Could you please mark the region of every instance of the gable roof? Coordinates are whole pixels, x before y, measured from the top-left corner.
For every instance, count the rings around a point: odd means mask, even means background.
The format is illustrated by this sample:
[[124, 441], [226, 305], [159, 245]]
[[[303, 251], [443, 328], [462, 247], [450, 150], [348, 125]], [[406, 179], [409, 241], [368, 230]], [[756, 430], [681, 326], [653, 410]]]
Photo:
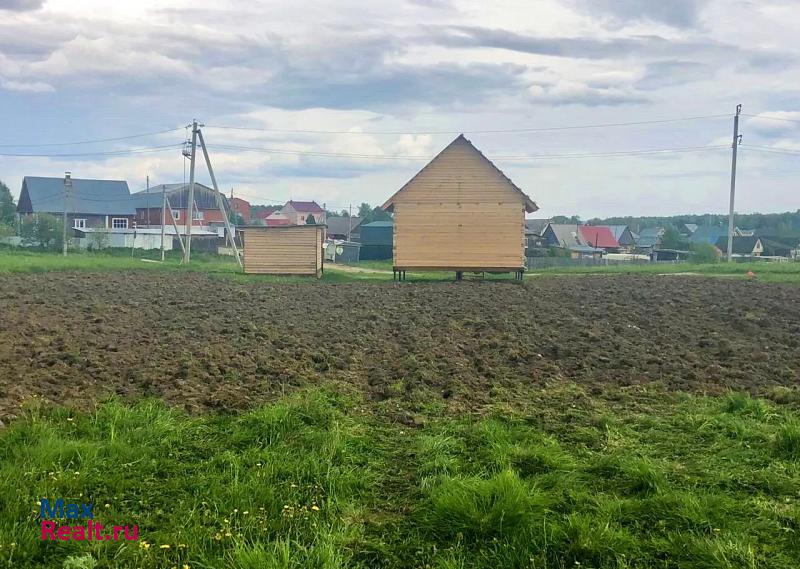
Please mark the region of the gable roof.
[[559, 246], [564, 247], [582, 246], [584, 244], [580, 238], [579, 225], [575, 224], [555, 224], [549, 223], [543, 234], [543, 235], [549, 232], [554, 236]]
[[[743, 255], [750, 255], [756, 247], [760, 240], [755, 236], [734, 236], [732, 243], [732, 254]], [[727, 236], [722, 236], [717, 239], [715, 246], [722, 251], [727, 251]]]
[[355, 232], [363, 220], [363, 218], [354, 216], [350, 217], [335, 216], [335, 217], [327, 217], [327, 230], [328, 234], [347, 234], [349, 229], [350, 232]]
[[583, 225], [578, 227], [581, 240], [587, 245], [597, 248], [618, 248], [619, 244], [610, 229], [606, 226], [589, 226]]
[[532, 213], [539, 209], [535, 202], [517, 186], [490, 160], [467, 139], [461, 134], [438, 154], [424, 167], [386, 201], [381, 207], [385, 210], [392, 211], [396, 197], [408, 187], [419, 175], [436, 162], [443, 155], [456, 146], [467, 146], [472, 150], [494, 170], [513, 190], [519, 194], [525, 205], [525, 212]]
[[[130, 196], [135, 208], [141, 209], [148, 208], [152, 209], [162, 207], [162, 192], [166, 194], [171, 207], [175, 209], [188, 208], [188, 200], [189, 184], [179, 183], [157, 185], [134, 193]], [[195, 181], [194, 203], [201, 209], [218, 209], [214, 189]], [[222, 194], [224, 206], [229, 207], [227, 198]]]
[[290, 200], [284, 205], [290, 205], [293, 209], [299, 213], [323, 213], [324, 210], [314, 201], [298, 201]]
[[[66, 201], [66, 211], [70, 213], [97, 215], [135, 215], [136, 211], [133, 204], [127, 182], [117, 180], [73, 179]], [[23, 180], [17, 212], [22, 213], [63, 213], [65, 209], [65, 194], [64, 179], [60, 177], [44, 177], [26, 176]]]
[[611, 232], [620, 245], [627, 244], [622, 242], [622, 238], [627, 234], [625, 241], [629, 244], [634, 240], [634, 236], [628, 225], [609, 225], [605, 227], [607, 227]]
[[716, 226], [699, 226], [689, 238], [691, 243], [702, 243], [715, 244], [720, 237], [725, 236], [727, 239], [727, 228]]
[[531, 234], [541, 236], [549, 223], [549, 219], [527, 219], [524, 221], [525, 225], [525, 234]]

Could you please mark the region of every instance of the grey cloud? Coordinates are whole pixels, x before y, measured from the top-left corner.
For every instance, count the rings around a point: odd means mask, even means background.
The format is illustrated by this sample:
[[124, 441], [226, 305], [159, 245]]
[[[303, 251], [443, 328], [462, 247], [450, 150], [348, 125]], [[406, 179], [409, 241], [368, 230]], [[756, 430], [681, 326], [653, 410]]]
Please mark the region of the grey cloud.
[[36, 10], [42, 7], [44, 0], [0, 0], [0, 10], [17, 11], [29, 11]]
[[505, 30], [471, 26], [449, 26], [447, 27], [431, 27], [425, 39], [432, 43], [452, 47], [499, 48], [518, 52], [548, 56], [589, 59], [600, 59], [647, 56], [652, 57], [675, 57], [681, 55], [691, 56], [706, 55], [722, 55], [729, 56], [740, 51], [737, 47], [709, 41], [690, 41], [672, 40], [656, 35], [640, 35], [610, 39], [524, 35]]
[[697, 62], [676, 60], [665, 60], [647, 64], [645, 75], [635, 84], [638, 89], [651, 90], [683, 84], [700, 80], [713, 78], [715, 74], [714, 69], [706, 65]]
[[604, 16], [621, 23], [646, 20], [661, 23], [680, 28], [687, 28], [697, 26], [702, 9], [707, 5], [709, 0], [575, 0], [574, 4], [579, 8], [593, 14]]

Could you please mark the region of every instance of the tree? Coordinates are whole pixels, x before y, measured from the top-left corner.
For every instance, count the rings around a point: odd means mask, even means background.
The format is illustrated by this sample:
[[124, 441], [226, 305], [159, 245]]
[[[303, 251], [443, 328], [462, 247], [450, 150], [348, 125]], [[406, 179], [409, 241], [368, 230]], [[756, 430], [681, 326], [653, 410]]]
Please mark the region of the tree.
[[306, 219], [305, 223], [308, 225], [312, 225], [316, 224], [315, 218], [314, 218], [313, 214], [309, 213]]
[[34, 218], [24, 220], [22, 224], [20, 234], [24, 242], [28, 245], [38, 245], [46, 249], [56, 249], [61, 248], [63, 241], [63, 223], [61, 218], [48, 214], [41, 213]]
[[700, 242], [702, 243], [694, 243], [690, 246], [690, 250], [694, 253], [691, 258], [692, 262], [701, 263], [715, 263], [719, 261], [720, 253], [717, 248], [709, 243]]
[[4, 223], [12, 226], [15, 220], [16, 207], [10, 190], [6, 184], [0, 181], [0, 223]]
[[669, 224], [665, 226], [660, 246], [666, 249], [683, 249], [686, 245], [686, 241], [674, 225]]

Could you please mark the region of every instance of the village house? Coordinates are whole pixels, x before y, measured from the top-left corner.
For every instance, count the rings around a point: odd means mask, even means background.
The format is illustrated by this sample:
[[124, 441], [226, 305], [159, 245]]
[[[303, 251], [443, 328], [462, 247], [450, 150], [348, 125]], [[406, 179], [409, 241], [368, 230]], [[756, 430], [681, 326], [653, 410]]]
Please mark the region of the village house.
[[[301, 201], [289, 200], [281, 209], [271, 214], [265, 218], [266, 225], [270, 226], [277, 225], [302, 225], [309, 223], [309, 218], [316, 224], [322, 225], [326, 223], [326, 215], [324, 209], [314, 201]], [[275, 220], [287, 220], [279, 222]]]
[[[755, 236], [734, 236], [732, 240], [732, 256], [737, 258], [752, 257], [758, 257], [763, 253], [764, 248], [760, 238]], [[715, 245], [723, 254], [727, 254], [728, 236], [719, 237]]]
[[241, 217], [245, 224], [249, 224], [251, 220], [251, 204], [247, 201], [241, 198], [233, 197], [228, 200], [231, 213]]
[[614, 236], [611, 230], [606, 226], [593, 226], [583, 225], [578, 228], [581, 242], [585, 245], [597, 249], [601, 249], [607, 252], [616, 252], [620, 250], [620, 245]]
[[636, 238], [628, 225], [609, 225], [608, 227], [617, 241], [621, 249], [628, 251], [630, 251], [634, 249], [636, 245]]
[[525, 213], [537, 212], [538, 206], [464, 136], [460, 135], [382, 205], [383, 210], [394, 212], [394, 240], [393, 259], [394, 271], [402, 276], [406, 270], [422, 269], [455, 271], [457, 280], [465, 272], [514, 272], [521, 276], [525, 266], [525, 250], [524, 227]]
[[[176, 225], [185, 226], [188, 213], [188, 202], [189, 184], [179, 183], [175, 184], [161, 184], [132, 194], [136, 212], [136, 219], [138, 227], [161, 226], [163, 198], [165, 193], [169, 206], [166, 212], [166, 216], [172, 215]], [[225, 219], [219, 208], [216, 190], [199, 183], [195, 183], [194, 194], [193, 221], [192, 226], [209, 226], [223, 224]], [[228, 199], [220, 193], [226, 211], [228, 211]], [[167, 216], [166, 224], [171, 226], [172, 222]]]
[[68, 226], [77, 229], [93, 228], [126, 229], [133, 225], [136, 213], [127, 182], [116, 180], [106, 180], [71, 178], [66, 186], [64, 177], [46, 177], [26, 176], [23, 180], [16, 211], [21, 216], [26, 217], [44, 213], [62, 216], [66, 209]]

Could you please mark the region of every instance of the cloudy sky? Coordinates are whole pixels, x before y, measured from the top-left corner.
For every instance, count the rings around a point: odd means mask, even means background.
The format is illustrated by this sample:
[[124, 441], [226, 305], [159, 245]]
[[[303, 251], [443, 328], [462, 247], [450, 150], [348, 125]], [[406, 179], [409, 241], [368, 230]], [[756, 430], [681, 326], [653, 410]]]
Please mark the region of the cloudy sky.
[[[0, 0], [0, 154], [92, 154], [80, 156], [0, 156], [0, 176], [17, 194], [23, 175], [98, 177], [127, 179], [132, 190], [144, 188], [147, 174], [153, 184], [183, 181], [185, 169], [179, 146], [193, 117], [201, 121], [220, 185], [258, 204], [310, 198], [337, 209], [362, 202], [381, 203], [461, 131], [541, 205], [540, 216], [577, 213], [585, 218], [596, 216], [722, 212], [727, 209], [733, 112], [738, 102], [744, 107], [736, 210], [772, 212], [800, 209], [800, 13], [795, 0], [471, 0], [320, 1], [140, 0], [131, 3], [100, 0]], [[162, 134], [76, 145], [61, 144], [156, 132]]]

